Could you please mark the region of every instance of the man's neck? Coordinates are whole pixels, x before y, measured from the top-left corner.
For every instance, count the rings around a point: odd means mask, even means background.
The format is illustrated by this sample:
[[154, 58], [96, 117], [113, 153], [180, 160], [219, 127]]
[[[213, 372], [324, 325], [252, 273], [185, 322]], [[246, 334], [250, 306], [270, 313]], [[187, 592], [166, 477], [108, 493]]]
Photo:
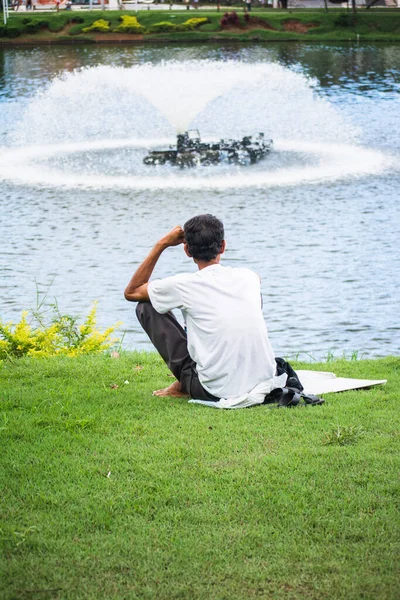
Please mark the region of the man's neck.
[[210, 261], [200, 261], [202, 260], [195, 261], [197, 265], [199, 270], [201, 270], [210, 266], [214, 265], [218, 265], [220, 262], [220, 256], [217, 256], [216, 258]]

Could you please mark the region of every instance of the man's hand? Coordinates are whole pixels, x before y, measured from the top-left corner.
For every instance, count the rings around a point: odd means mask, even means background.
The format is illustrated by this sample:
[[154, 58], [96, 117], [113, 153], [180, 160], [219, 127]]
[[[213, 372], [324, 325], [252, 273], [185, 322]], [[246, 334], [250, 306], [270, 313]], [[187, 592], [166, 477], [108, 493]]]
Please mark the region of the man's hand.
[[176, 246], [184, 242], [184, 232], [181, 226], [177, 225], [169, 232], [159, 240], [159, 243], [163, 245], [165, 248], [169, 247]]
[[176, 226], [171, 231], [161, 238], [138, 268], [132, 277], [124, 293], [125, 298], [129, 301], [149, 301], [148, 289], [148, 282], [156, 264], [163, 251], [168, 247], [177, 246], [184, 242], [184, 233], [181, 226]]

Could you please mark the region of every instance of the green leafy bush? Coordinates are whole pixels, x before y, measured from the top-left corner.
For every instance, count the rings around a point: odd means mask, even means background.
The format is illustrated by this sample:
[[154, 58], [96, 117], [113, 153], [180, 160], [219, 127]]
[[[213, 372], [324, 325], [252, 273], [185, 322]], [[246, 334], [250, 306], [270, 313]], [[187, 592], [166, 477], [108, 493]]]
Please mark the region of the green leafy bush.
[[77, 16], [74, 15], [69, 21], [71, 25], [68, 30], [68, 35], [73, 35], [80, 34], [85, 24], [89, 26], [90, 26], [90, 18], [89, 20], [87, 16], [85, 20], [85, 18], [79, 15]]
[[3, 29], [5, 29], [4, 33], [4, 37], [10, 38], [14, 38], [18, 37], [21, 33], [20, 29], [16, 27], [11, 26], [7, 26]]
[[40, 28], [38, 24], [35, 22], [30, 22], [25, 25], [25, 32], [28, 33], [36, 33], [39, 29]]
[[113, 31], [117, 33], [123, 33], [140, 34], [145, 33], [145, 28], [142, 26], [140, 24], [135, 16], [125, 15], [121, 17], [121, 24], [116, 27]]
[[48, 26], [50, 31], [56, 33], [63, 30], [66, 25], [66, 24], [70, 22], [70, 18], [64, 14], [60, 13], [60, 15], [53, 16], [49, 19], [49, 23]]
[[49, 22], [48, 19], [41, 19], [37, 21], [40, 27], [47, 27], [49, 26]]
[[82, 24], [81, 23], [77, 23], [73, 25], [72, 25], [68, 32], [68, 35], [76, 35], [81, 33], [83, 28]]
[[25, 26], [25, 31], [28, 33], [35, 33], [41, 29], [41, 28], [48, 27], [48, 21], [44, 19], [39, 19], [41, 20], [33, 21], [29, 21]]
[[[81, 326], [76, 317], [61, 314], [56, 303], [51, 306], [51, 317], [45, 321], [43, 314], [37, 311], [24, 311], [18, 324], [0, 322], [0, 360], [9, 357], [19, 357], [26, 356], [41, 357], [57, 355], [75, 356], [101, 352], [105, 350], [115, 343], [116, 339], [112, 339], [111, 335], [119, 324], [118, 323], [102, 332], [96, 329], [96, 302]], [[31, 317], [28, 322], [28, 316], [31, 312]]]
[[357, 19], [356, 15], [344, 13], [341, 13], [334, 21], [335, 26], [340, 27], [355, 27], [357, 24]]
[[109, 22], [103, 19], [98, 19], [100, 20], [96, 20], [91, 26], [81, 29], [84, 33], [91, 32], [96, 32], [105, 33], [110, 32], [110, 27]]

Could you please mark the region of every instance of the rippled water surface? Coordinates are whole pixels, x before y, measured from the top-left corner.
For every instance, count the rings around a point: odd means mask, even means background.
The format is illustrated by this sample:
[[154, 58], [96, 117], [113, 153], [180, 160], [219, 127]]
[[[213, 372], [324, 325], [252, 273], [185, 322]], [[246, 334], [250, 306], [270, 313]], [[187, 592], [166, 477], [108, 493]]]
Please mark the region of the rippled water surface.
[[[97, 299], [99, 323], [103, 327], [122, 319], [126, 347], [151, 347], [137, 325], [133, 305], [123, 300], [123, 290], [133, 272], [157, 238], [172, 226], [196, 214], [210, 211], [224, 220], [228, 247], [223, 264], [250, 266], [261, 275], [265, 314], [275, 352], [323, 358], [329, 353], [377, 356], [399, 353], [400, 326], [398, 316], [400, 259], [399, 247], [400, 45], [336, 46], [275, 43], [271, 45], [208, 47], [61, 47], [0, 50], [0, 315], [3, 320], [17, 320], [23, 309], [35, 306], [37, 289], [56, 297], [63, 312], [85, 315]], [[256, 165], [203, 167], [190, 171], [164, 167], [148, 168], [141, 162], [148, 149], [171, 143], [177, 131], [189, 126], [199, 128], [204, 138], [236, 137], [261, 131], [274, 140], [274, 153]], [[195, 268], [179, 248], [166, 250], [154, 272], [160, 277]]]

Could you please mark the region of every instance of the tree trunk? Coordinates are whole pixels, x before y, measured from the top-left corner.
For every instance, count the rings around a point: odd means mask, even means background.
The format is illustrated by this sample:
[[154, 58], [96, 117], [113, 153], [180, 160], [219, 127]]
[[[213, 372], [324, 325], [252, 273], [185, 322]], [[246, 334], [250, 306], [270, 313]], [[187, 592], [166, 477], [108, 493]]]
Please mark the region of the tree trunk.
[[356, 14], [356, 0], [352, 0], [352, 13], [355, 14]]

